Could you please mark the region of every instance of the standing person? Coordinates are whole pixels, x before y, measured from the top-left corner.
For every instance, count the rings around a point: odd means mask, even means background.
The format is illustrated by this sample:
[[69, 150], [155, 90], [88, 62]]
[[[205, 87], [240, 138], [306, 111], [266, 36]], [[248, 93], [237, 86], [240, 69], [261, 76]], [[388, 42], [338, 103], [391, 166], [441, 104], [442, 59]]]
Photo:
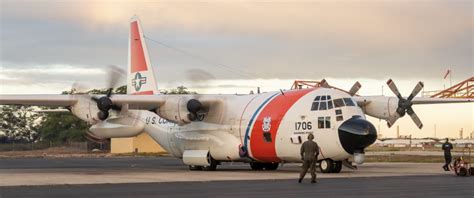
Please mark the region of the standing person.
[[301, 156], [302, 161], [303, 159], [303, 164], [302, 168], [298, 182], [301, 183], [309, 168], [310, 168], [311, 177], [311, 183], [316, 183], [316, 165], [317, 157], [319, 154], [319, 147], [317, 143], [313, 141], [314, 137], [314, 135], [309, 133], [308, 137], [308, 141], [306, 141], [302, 144], [300, 152]]
[[449, 171], [449, 164], [451, 163], [452, 159], [451, 150], [453, 149], [453, 145], [449, 142], [449, 138], [446, 138], [446, 140], [444, 144], [442, 146], [443, 151], [444, 149], [445, 165], [444, 164], [443, 168], [445, 171]]

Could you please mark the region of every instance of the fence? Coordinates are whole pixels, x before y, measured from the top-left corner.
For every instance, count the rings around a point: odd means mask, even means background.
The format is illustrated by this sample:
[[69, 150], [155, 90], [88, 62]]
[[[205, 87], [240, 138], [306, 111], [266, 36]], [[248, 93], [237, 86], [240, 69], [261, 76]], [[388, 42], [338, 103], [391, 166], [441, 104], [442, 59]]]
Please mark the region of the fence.
[[11, 151], [25, 151], [40, 150], [60, 147], [65, 148], [69, 151], [86, 152], [96, 149], [108, 151], [110, 151], [110, 143], [105, 143], [99, 144], [101, 143], [87, 142], [67, 142], [63, 143], [43, 142], [36, 142], [32, 143], [1, 143], [0, 146], [0, 152]]

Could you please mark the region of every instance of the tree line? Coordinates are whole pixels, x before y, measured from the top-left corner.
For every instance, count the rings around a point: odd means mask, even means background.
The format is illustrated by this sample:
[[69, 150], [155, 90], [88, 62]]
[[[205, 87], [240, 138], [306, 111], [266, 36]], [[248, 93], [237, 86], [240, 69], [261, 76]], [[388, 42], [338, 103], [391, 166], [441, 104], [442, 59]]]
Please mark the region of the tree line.
[[[41, 107], [21, 105], [4, 105], [0, 107], [0, 143], [29, 143], [40, 142], [61, 143], [79, 141], [85, 141], [86, 139], [84, 135], [90, 127], [88, 123], [79, 119], [69, 112], [57, 112], [45, 113], [35, 112], [36, 110], [45, 109], [45, 107]], [[165, 94], [196, 94], [196, 92], [189, 91], [186, 87], [180, 86], [174, 89], [165, 90], [160, 93]], [[105, 94], [108, 89], [93, 89], [81, 94]], [[127, 86], [122, 86], [113, 90], [113, 94], [126, 94], [127, 90]], [[62, 94], [80, 94], [75, 90], [71, 90], [69, 91], [63, 91]]]

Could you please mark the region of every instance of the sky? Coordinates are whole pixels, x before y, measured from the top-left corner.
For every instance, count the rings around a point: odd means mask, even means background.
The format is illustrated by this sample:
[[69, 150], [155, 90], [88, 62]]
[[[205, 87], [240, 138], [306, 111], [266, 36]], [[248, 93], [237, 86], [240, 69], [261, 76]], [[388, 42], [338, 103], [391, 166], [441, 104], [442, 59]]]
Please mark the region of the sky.
[[[338, 0], [334, 1], [193, 1], [68, 0], [63, 1], [1, 0], [0, 5], [0, 94], [59, 93], [70, 88], [76, 82], [92, 87], [103, 87], [105, 76], [104, 68], [113, 64], [125, 69], [127, 64], [128, 22], [133, 15], [140, 16], [146, 37], [173, 47], [169, 48], [147, 39], [151, 60], [160, 89], [167, 89], [182, 85], [201, 93], [248, 93], [259, 85], [263, 92], [289, 88], [295, 79], [319, 80], [325, 78], [332, 85], [348, 90], [355, 81], [360, 81], [362, 85], [359, 95], [393, 95], [384, 83], [390, 78], [396, 82], [403, 95], [408, 95], [419, 80], [425, 82], [425, 90], [439, 90], [450, 85], [450, 81], [443, 79], [444, 73], [450, 68], [453, 84], [474, 75], [473, 56], [474, 36], [474, 1], [437, 1], [433, 0], [399, 1]], [[457, 137], [462, 127], [465, 136], [474, 130], [474, 104], [416, 106], [415, 110], [426, 126], [418, 131], [408, 116], [397, 120], [401, 134], [419, 137], [434, 136], [435, 123], [438, 137]], [[394, 128], [388, 129], [383, 121], [370, 119], [376, 126], [380, 125], [383, 136], [393, 137], [396, 133]]]

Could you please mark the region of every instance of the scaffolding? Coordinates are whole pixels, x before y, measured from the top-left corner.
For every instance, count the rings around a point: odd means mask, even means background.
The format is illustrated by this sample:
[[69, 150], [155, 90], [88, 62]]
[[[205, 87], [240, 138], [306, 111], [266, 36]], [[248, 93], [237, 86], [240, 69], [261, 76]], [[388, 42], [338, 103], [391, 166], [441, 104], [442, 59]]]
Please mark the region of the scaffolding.
[[438, 98], [474, 98], [474, 77], [471, 77], [459, 83], [444, 90], [438, 91], [429, 91], [423, 92], [423, 96], [425, 97]]
[[332, 86], [328, 84], [327, 83], [325, 79], [324, 79], [320, 81], [308, 80], [295, 80], [291, 87], [291, 89], [297, 89], [310, 88], [314, 88], [323, 87], [336, 89], [347, 93], [350, 94], [349, 91]]
[[[444, 90], [438, 91], [423, 91], [423, 97], [440, 98], [474, 98], [474, 77], [471, 77], [459, 83]], [[348, 91], [332, 86], [328, 85], [325, 79], [320, 81], [308, 80], [295, 80], [290, 89], [294, 89], [313, 88], [324, 87], [333, 88], [344, 92], [349, 93]]]

